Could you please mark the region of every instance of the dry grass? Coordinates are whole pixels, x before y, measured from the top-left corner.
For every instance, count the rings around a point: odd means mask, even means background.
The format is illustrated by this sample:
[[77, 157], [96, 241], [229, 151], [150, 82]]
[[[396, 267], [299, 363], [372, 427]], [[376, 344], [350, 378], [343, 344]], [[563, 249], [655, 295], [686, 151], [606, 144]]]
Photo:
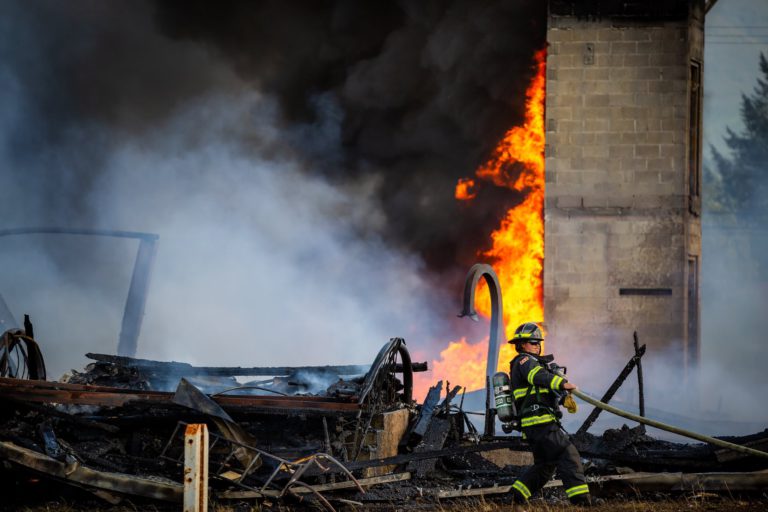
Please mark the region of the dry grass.
[[[599, 512], [705, 512], [720, 511], [763, 512], [768, 511], [768, 495], [752, 499], [737, 499], [714, 494], [703, 493], [674, 499], [642, 500], [609, 500], [588, 509], [572, 506], [567, 503], [549, 503], [542, 500], [533, 500], [525, 506], [508, 504], [481, 500], [452, 500], [439, 503], [411, 502], [407, 505], [383, 505], [360, 507], [343, 503], [334, 500], [333, 504], [338, 512], [358, 510], [369, 512], [404, 512], [412, 510], [444, 512], [573, 512], [589, 510]], [[23, 512], [157, 512], [179, 511], [183, 507], [176, 505], [135, 504], [128, 502], [116, 506], [110, 506], [94, 502], [86, 504], [54, 502], [42, 505], [9, 509], [0, 506], [0, 510], [15, 510]], [[235, 504], [212, 504], [209, 510], [213, 512], [260, 512], [264, 511], [287, 512], [306, 510], [323, 510], [312, 506], [291, 506], [269, 503], [260, 507], [253, 503], [239, 503]]]

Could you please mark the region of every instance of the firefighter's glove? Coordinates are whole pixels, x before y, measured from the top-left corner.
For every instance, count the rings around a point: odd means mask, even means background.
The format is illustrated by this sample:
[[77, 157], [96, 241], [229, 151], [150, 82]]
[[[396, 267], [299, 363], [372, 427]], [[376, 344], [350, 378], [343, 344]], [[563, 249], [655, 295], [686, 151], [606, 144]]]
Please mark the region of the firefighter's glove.
[[568, 393], [563, 401], [563, 405], [567, 410], [568, 412], [572, 414], [577, 412], [578, 408], [577, 404], [574, 399], [571, 393]]

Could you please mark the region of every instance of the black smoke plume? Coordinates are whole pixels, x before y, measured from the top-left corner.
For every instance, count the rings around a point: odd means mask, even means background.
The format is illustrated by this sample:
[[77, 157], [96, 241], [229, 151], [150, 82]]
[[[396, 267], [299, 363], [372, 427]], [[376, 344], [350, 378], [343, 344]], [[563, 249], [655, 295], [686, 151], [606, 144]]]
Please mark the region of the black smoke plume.
[[[308, 233], [330, 233], [327, 246], [351, 248], [338, 254], [377, 261], [360, 273], [391, 267], [381, 279], [411, 282], [394, 272], [402, 265], [423, 276], [423, 299], [454, 314], [458, 282], [508, 208], [521, 201], [515, 192], [487, 186], [469, 207], [452, 197], [457, 178], [472, 174], [506, 130], [522, 120], [525, 89], [533, 73], [531, 55], [545, 44], [546, 3], [533, 1], [449, 1], [401, 2], [317, 1], [203, 2], [78, 0], [70, 2], [38, 0], [0, 3], [0, 181], [3, 228], [46, 225], [185, 232], [179, 216], [201, 224], [231, 209], [232, 217], [218, 227], [226, 232], [227, 240], [263, 234], [252, 216], [299, 225], [305, 219], [322, 224]], [[108, 261], [119, 259], [126, 248], [38, 238], [23, 242], [6, 242], [50, 256], [44, 263], [52, 273], [67, 274], [67, 282], [103, 283], [116, 276], [109, 265], [95, 266], [83, 254], [100, 254]], [[281, 254], [279, 240], [264, 243], [276, 258], [332, 264], [331, 251], [314, 261], [315, 246]], [[15, 305], [13, 296], [28, 287], [8, 277], [0, 290], [19, 316], [29, 303]], [[161, 251], [182, 256], [170, 232], [161, 232]], [[262, 197], [269, 180], [242, 162], [249, 162], [281, 184]], [[22, 257], [19, 248], [2, 257], [12, 268]], [[164, 287], [156, 281], [152, 293], [163, 294]], [[393, 315], [392, 335], [401, 328]]]

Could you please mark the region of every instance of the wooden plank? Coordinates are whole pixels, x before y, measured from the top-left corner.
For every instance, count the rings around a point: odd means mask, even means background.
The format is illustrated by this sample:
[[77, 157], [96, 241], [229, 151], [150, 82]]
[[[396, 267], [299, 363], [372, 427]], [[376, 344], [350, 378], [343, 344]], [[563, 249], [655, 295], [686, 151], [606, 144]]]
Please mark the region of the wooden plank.
[[183, 486], [178, 483], [159, 478], [149, 479], [126, 474], [100, 471], [89, 468], [78, 463], [68, 464], [58, 461], [40, 453], [18, 446], [13, 443], [0, 441], [0, 457], [6, 460], [36, 471], [58, 478], [78, 486], [100, 489], [105, 491], [138, 496], [173, 502], [182, 502]]
[[590, 489], [599, 489], [609, 491], [625, 491], [633, 493], [642, 492], [682, 492], [693, 491], [716, 492], [733, 492], [764, 491], [768, 486], [768, 471], [757, 471], [759, 472], [699, 473], [635, 473], [602, 477], [597, 477]]
[[[75, 404], [114, 407], [122, 406], [129, 402], [137, 401], [149, 403], [166, 404], [171, 403], [174, 392], [140, 391], [122, 388], [17, 379], [0, 378], [0, 396], [26, 402]], [[324, 397], [288, 396], [283, 397], [245, 396], [236, 397], [224, 396], [217, 396], [212, 399], [223, 407], [241, 407], [291, 409], [300, 409], [324, 411], [357, 412], [361, 407], [355, 402]]]
[[[727, 449], [720, 449], [715, 451], [715, 455], [718, 462], [728, 462], [751, 456], [746, 454]], [[758, 450], [768, 452], [768, 438], [764, 438], [745, 443], [742, 445], [748, 447]]]
[[436, 386], [430, 388], [424, 401], [415, 425], [411, 433], [419, 439], [423, 437], [431, 420], [435, 408], [440, 399], [442, 385], [442, 381], [439, 381]]
[[184, 477], [184, 489], [183, 512], [207, 512], [208, 508], [208, 430], [206, 424], [188, 424], [185, 430], [185, 441], [183, 473]]
[[[410, 480], [412, 474], [408, 472], [403, 472], [375, 477], [359, 479], [356, 481], [363, 487], [370, 487], [381, 484]], [[253, 491], [226, 491], [216, 494], [217, 498], [224, 499], [247, 499], [265, 497], [275, 497], [279, 495], [279, 491], [268, 490], [263, 492]], [[313, 489], [318, 492], [324, 492], [356, 488], [355, 483], [351, 480], [334, 483], [313, 485]], [[311, 492], [309, 489], [299, 487], [292, 489], [295, 494], [307, 494]]]
[[[86, 357], [93, 360], [104, 362], [124, 367], [137, 368], [150, 373], [168, 375], [172, 374], [180, 376], [283, 376], [305, 371], [323, 373], [334, 373], [338, 375], [360, 375], [368, 372], [370, 365], [337, 365], [293, 367], [286, 366], [274, 367], [197, 367], [185, 362], [151, 360], [128, 357], [94, 353], [87, 353]], [[426, 362], [412, 363], [412, 372], [423, 372], [429, 370]], [[402, 364], [397, 364], [394, 371], [401, 374], [403, 370]]]

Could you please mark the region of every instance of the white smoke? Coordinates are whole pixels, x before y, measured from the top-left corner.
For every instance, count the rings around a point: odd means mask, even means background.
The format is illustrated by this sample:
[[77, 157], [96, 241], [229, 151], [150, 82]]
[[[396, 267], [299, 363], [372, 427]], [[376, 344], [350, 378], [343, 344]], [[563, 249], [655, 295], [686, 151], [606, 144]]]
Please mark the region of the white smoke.
[[[159, 233], [159, 247], [137, 357], [180, 360], [205, 365], [291, 365], [369, 363], [387, 339], [396, 335], [423, 341], [433, 322], [429, 288], [420, 274], [423, 269], [419, 259], [386, 246], [377, 233], [385, 221], [375, 198], [376, 181], [364, 180], [338, 188], [305, 171], [310, 163], [293, 156], [276, 127], [271, 101], [251, 92], [200, 98], [157, 127], [114, 144], [89, 201], [98, 215], [90, 227]], [[77, 283], [40, 248], [41, 236], [6, 246], [0, 253], [3, 268], [15, 270], [0, 276], [0, 289], [17, 317], [30, 312], [52, 376], [83, 365], [85, 351], [114, 353], [136, 242], [86, 239], [59, 241], [108, 281]], [[285, 136], [294, 143], [315, 143], [315, 136], [328, 136], [330, 119], [306, 128]], [[97, 259], [106, 252], [112, 256], [106, 261]]]

